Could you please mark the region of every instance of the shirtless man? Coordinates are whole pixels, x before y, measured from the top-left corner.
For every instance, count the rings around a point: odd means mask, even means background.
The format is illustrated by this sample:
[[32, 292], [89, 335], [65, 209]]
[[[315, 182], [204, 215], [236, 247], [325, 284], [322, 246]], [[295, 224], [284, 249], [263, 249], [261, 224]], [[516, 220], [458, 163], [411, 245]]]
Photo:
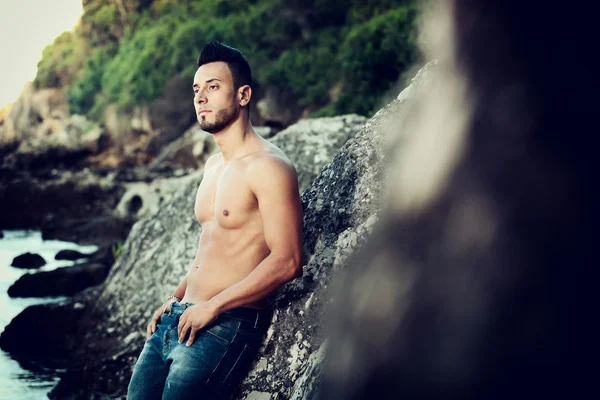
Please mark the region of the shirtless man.
[[249, 105], [252, 93], [252, 79], [249, 65], [240, 51], [216, 42], [205, 44], [198, 61], [193, 86], [195, 107], [201, 128], [212, 134], [221, 151], [207, 161], [195, 201], [195, 216], [203, 228], [194, 261], [178, 287], [162, 306], [157, 309], [147, 327], [148, 339], [136, 364], [128, 389], [128, 399], [186, 399], [227, 398], [228, 388], [240, 382], [250, 366], [270, 321], [265, 298], [285, 283], [301, 274], [302, 234], [302, 212], [295, 169], [280, 149], [262, 138], [254, 130], [249, 119]]

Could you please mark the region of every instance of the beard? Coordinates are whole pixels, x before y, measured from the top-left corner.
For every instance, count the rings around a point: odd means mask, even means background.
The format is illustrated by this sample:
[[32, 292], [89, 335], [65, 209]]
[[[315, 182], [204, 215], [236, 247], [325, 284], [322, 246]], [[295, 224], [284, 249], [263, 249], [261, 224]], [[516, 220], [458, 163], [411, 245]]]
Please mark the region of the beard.
[[229, 108], [219, 110], [216, 114], [214, 122], [208, 122], [205, 118], [200, 121], [200, 125], [201, 129], [209, 133], [214, 134], [219, 133], [236, 120], [239, 115], [239, 107], [234, 105]]

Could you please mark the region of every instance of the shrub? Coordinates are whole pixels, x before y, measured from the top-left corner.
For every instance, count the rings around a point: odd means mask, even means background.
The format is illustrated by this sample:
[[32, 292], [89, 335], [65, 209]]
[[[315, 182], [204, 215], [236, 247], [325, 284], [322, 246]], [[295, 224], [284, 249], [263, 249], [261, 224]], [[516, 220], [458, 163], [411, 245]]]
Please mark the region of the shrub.
[[37, 72], [34, 81], [35, 88], [61, 87], [65, 87], [75, 80], [84, 63], [86, 50], [85, 43], [80, 39], [71, 31], [65, 31], [54, 40], [52, 44], [45, 47], [42, 53], [42, 57], [37, 66]]
[[371, 114], [379, 99], [397, 80], [402, 72], [418, 60], [415, 29], [414, 25], [416, 20], [417, 8], [412, 5], [405, 5], [388, 11], [352, 28], [346, 37], [340, 49], [339, 60], [341, 65], [344, 84], [342, 92], [334, 107], [335, 112], [340, 113], [354, 112], [366, 115]]
[[85, 65], [79, 76], [67, 90], [69, 106], [71, 113], [84, 114], [90, 114], [95, 104], [101, 103], [99, 99], [102, 90], [102, 79], [106, 65], [109, 63], [116, 53], [117, 47], [113, 44], [109, 44], [101, 48], [95, 49], [87, 59]]

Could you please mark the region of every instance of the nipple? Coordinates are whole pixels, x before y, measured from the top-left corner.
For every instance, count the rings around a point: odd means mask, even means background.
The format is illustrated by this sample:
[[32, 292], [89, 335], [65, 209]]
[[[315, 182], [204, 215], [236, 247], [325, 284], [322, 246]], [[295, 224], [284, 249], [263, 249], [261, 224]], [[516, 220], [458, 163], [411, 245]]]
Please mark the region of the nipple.
[[224, 216], [228, 216], [229, 214], [228, 210], [224, 210], [223, 213]]

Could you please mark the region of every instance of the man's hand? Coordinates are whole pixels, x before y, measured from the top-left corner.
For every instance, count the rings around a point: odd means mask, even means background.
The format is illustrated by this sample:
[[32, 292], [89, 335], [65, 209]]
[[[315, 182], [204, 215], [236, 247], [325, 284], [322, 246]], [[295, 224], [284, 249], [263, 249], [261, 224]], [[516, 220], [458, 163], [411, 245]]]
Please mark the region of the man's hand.
[[177, 300], [173, 299], [171, 299], [166, 302], [160, 307], [156, 310], [147, 326], [147, 338], [151, 338], [149, 337], [155, 332], [157, 328], [157, 324], [162, 314], [167, 310], [171, 303], [175, 302]]
[[191, 306], [184, 311], [179, 320], [178, 331], [179, 343], [183, 343], [183, 342], [189, 330], [189, 337], [186, 345], [190, 346], [194, 341], [197, 331], [203, 328], [213, 322], [217, 318], [218, 314], [214, 308], [210, 306], [208, 302], [204, 302]]

